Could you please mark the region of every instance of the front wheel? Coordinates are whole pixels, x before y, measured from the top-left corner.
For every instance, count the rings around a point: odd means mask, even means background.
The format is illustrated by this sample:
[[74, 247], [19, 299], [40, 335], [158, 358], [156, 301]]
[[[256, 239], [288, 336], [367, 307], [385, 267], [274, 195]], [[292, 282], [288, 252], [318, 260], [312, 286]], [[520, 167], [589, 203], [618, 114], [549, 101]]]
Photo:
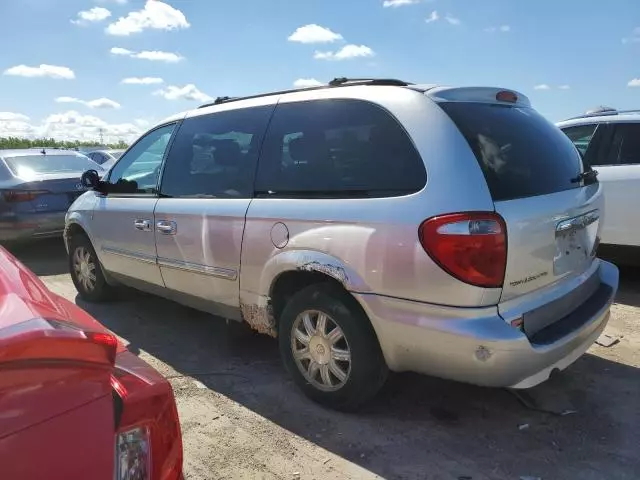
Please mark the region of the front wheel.
[[295, 294], [286, 305], [279, 322], [279, 345], [283, 362], [296, 383], [308, 397], [320, 404], [337, 410], [354, 410], [373, 397], [385, 382], [388, 371], [374, 331], [368, 319], [357, 303], [347, 292], [331, 284], [320, 284], [308, 287]]
[[69, 269], [72, 280], [81, 298], [90, 302], [102, 302], [111, 298], [112, 288], [106, 281], [99, 261], [95, 251], [89, 239], [83, 235], [74, 235], [69, 242]]

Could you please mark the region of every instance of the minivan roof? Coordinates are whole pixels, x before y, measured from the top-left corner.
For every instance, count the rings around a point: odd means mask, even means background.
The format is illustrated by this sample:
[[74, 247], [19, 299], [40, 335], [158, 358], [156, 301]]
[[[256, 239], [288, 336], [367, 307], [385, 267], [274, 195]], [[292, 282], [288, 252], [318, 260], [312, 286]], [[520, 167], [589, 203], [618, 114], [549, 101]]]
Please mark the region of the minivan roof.
[[202, 105], [192, 110], [184, 111], [166, 118], [155, 127], [188, 117], [212, 113], [216, 111], [254, 106], [274, 104], [284, 97], [292, 96], [299, 97], [301, 93], [308, 92], [311, 97], [316, 97], [317, 92], [335, 89], [366, 87], [376, 86], [381, 87], [395, 87], [411, 89], [421, 93], [426, 93], [435, 101], [452, 101], [494, 103], [502, 103], [496, 100], [498, 92], [511, 93], [515, 100], [508, 102], [514, 106], [531, 107], [529, 99], [523, 94], [514, 90], [494, 87], [455, 87], [432, 84], [418, 84], [396, 79], [382, 78], [353, 78], [339, 77], [323, 85], [268, 92], [242, 97], [218, 97], [214, 101]]

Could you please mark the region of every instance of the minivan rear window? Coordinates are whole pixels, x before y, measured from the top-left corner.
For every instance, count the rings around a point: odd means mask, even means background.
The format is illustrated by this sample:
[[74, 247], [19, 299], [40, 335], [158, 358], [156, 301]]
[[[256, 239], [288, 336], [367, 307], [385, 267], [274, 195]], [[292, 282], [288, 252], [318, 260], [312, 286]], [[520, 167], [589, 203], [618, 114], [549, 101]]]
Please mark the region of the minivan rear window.
[[580, 187], [575, 179], [584, 170], [580, 156], [570, 139], [554, 125], [533, 109], [495, 104], [460, 102], [444, 102], [439, 104], [454, 122], [466, 139], [477, 159], [483, 172], [494, 202], [549, 194]]

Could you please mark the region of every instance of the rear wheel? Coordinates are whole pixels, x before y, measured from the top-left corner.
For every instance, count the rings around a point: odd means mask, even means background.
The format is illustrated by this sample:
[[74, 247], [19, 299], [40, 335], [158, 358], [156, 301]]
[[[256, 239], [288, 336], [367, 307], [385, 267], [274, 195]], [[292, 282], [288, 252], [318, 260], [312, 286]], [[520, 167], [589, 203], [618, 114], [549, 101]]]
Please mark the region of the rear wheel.
[[111, 298], [112, 292], [112, 287], [107, 283], [95, 251], [89, 239], [84, 235], [74, 235], [69, 242], [69, 268], [72, 280], [78, 292], [83, 299], [90, 302], [102, 302]]
[[338, 287], [331, 284], [317, 284], [303, 289], [291, 298], [284, 309], [279, 322], [279, 345], [283, 362], [296, 383], [309, 398], [325, 406], [340, 410], [353, 410], [372, 398], [385, 382], [388, 371], [373, 329], [368, 319], [354, 299]]

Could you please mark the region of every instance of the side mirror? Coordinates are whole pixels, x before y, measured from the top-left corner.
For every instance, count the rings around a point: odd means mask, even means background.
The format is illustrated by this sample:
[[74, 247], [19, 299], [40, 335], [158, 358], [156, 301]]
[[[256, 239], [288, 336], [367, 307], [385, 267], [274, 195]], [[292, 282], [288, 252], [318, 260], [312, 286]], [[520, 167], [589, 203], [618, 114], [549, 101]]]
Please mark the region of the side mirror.
[[91, 169], [84, 172], [81, 177], [81, 183], [84, 187], [92, 189], [97, 190], [100, 184], [100, 178], [99, 173], [95, 170]]

